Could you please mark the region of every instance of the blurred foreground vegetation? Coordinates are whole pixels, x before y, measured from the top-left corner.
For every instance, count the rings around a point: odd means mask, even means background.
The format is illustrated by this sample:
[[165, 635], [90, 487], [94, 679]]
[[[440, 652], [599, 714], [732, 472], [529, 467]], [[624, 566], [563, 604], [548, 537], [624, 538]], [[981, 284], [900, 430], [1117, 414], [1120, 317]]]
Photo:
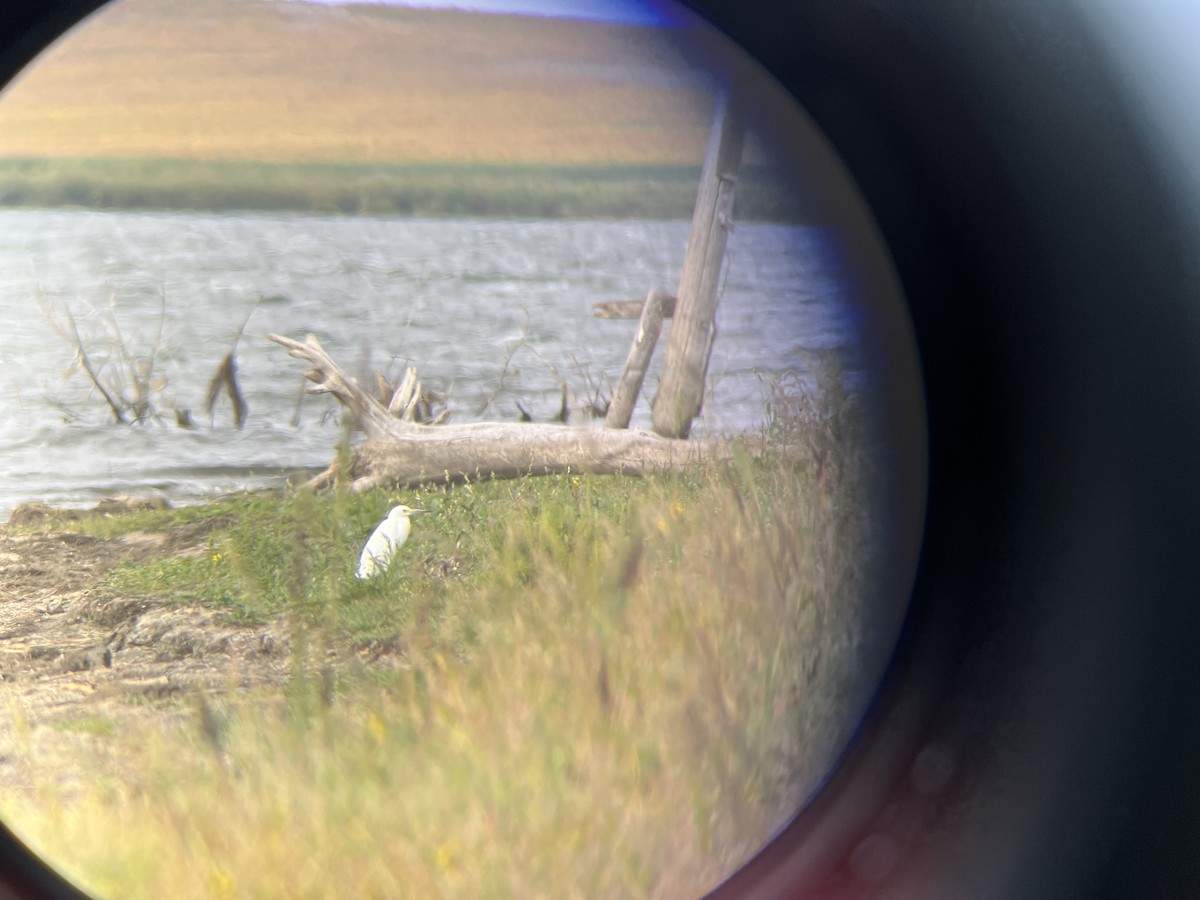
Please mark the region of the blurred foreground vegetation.
[[[210, 506], [81, 519], [60, 525], [108, 535], [212, 518], [209, 553], [118, 566], [97, 590], [164, 603], [200, 603], [244, 623], [284, 619], [292, 631], [293, 677], [283, 691], [231, 689], [223, 695], [160, 701], [162, 717], [109, 722], [95, 715], [79, 728], [100, 752], [83, 784], [67, 790], [49, 776], [34, 797], [3, 797], [2, 815], [41, 853], [91, 891], [110, 897], [357, 896], [623, 896], [692, 897], [712, 888], [770, 838], [817, 786], [851, 735], [881, 668], [862, 637], [892, 613], [873, 608], [866, 455], [861, 433], [844, 414], [823, 415], [802, 401], [771, 426], [788, 453], [646, 479], [568, 475], [365, 494], [244, 496]], [[390, 572], [365, 584], [351, 576], [364, 538], [395, 501], [427, 508]], [[344, 650], [360, 663], [331, 672], [326, 661]]]

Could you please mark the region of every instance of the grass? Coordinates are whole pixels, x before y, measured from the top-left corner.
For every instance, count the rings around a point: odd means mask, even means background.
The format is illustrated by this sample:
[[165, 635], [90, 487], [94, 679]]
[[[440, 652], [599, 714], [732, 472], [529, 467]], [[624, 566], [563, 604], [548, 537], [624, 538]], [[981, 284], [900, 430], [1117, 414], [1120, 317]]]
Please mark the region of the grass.
[[[403, 499], [432, 513], [421, 518], [403, 554], [383, 577], [365, 583], [352, 578], [362, 543], [400, 495], [380, 491], [361, 497], [342, 495], [320, 500], [307, 493], [241, 495], [207, 506], [133, 512], [114, 517], [84, 517], [60, 526], [106, 537], [197, 522], [213, 523], [205, 555], [168, 557], [142, 564], [124, 563], [114, 569], [97, 589], [99, 595], [137, 596], [223, 608], [236, 622], [261, 623], [284, 611], [302, 611], [308, 624], [335, 624], [339, 635], [353, 642], [394, 637], [408, 628], [413, 605], [442, 609], [447, 597], [498, 579], [515, 591], [543, 564], [566, 565], [579, 547], [606, 541], [605, 529], [626, 530], [641, 526], [635, 521], [637, 503], [669, 490], [676, 516], [701, 494], [704, 481], [697, 475], [661, 480], [587, 478], [575, 474], [509, 481], [486, 481], [458, 486], [436, 485], [403, 494]], [[379, 608], [386, 607], [387, 633], [380, 632]]]
[[[93, 720], [79, 727], [124, 765], [96, 768], [81, 793], [63, 794], [48, 783], [35, 799], [3, 798], [5, 820], [63, 871], [98, 895], [130, 897], [338, 896], [485, 897], [697, 896], [713, 886], [768, 839], [823, 777], [853, 729], [875, 672], [856, 652], [856, 637], [876, 613], [865, 605], [869, 564], [863, 445], [844, 415], [782, 423], [799, 454], [694, 469], [685, 475], [630, 479], [567, 475], [363, 495], [244, 497], [218, 506], [67, 523], [72, 528], [139, 530], [178, 517], [216, 516], [211, 552], [201, 559], [160, 562], [113, 571], [103, 590], [168, 598], [185, 594], [249, 620], [288, 616], [297, 630], [295, 677], [285, 691], [201, 697], [177, 724], [135, 719], [113, 734]], [[426, 507], [394, 568], [378, 580], [361, 584], [351, 576], [358, 546], [396, 499]], [[393, 668], [348, 670], [332, 685], [319, 678], [323, 647], [391, 638], [402, 648]]]
[[84, 717], [58, 720], [54, 726], [64, 731], [82, 733], [107, 738], [114, 737], [118, 732], [118, 726], [116, 722], [109, 718], [102, 716], [88, 716]]

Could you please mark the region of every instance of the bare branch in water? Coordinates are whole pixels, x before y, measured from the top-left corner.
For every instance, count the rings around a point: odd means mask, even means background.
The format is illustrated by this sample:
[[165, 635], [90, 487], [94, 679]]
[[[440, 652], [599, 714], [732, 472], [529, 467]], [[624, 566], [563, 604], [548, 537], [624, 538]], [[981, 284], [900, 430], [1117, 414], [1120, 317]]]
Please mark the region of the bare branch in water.
[[248, 406], [239, 388], [236, 377], [236, 362], [233, 349], [226, 354], [209, 383], [206, 395], [205, 407], [209, 417], [211, 427], [216, 403], [223, 387], [230, 400], [233, 410], [235, 427], [240, 429], [244, 426], [248, 411]]
[[98, 371], [87, 351], [79, 331], [78, 324], [72, 311], [68, 307], [65, 311], [66, 324], [65, 328], [50, 312], [46, 314], [56, 331], [74, 346], [76, 362], [88, 376], [111, 410], [117, 423], [128, 424], [124, 402], [110, 390], [109, 386], [102, 380]]
[[215, 406], [223, 387], [233, 409], [235, 427], [239, 430], [243, 428], [248, 416], [248, 406], [237, 380], [236, 348], [250, 319], [262, 301], [261, 295], [238, 327], [229, 350], [221, 362], [209, 383], [206, 394], [205, 407], [212, 425]]
[[491, 406], [501, 391], [505, 390], [507, 386], [509, 368], [516, 353], [526, 342], [529, 323], [528, 310], [523, 310], [525, 319], [517, 339], [510, 348], [503, 365], [495, 388], [475, 415], [483, 415]]

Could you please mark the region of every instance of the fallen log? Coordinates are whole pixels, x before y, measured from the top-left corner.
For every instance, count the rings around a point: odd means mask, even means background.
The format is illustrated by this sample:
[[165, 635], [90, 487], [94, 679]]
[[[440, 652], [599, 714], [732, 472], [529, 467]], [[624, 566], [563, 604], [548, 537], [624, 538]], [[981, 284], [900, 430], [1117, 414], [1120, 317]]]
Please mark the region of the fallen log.
[[348, 479], [354, 492], [389, 485], [413, 487], [420, 484], [573, 472], [639, 475], [684, 468], [705, 459], [727, 458], [733, 452], [730, 444], [720, 441], [667, 439], [646, 431], [546, 423], [472, 423], [432, 426], [395, 418], [385, 407], [336, 364], [312, 334], [303, 342], [271, 333], [268, 338], [289, 350], [289, 354], [312, 364], [305, 376], [314, 383], [309, 392], [333, 394], [362, 424], [369, 440], [355, 450], [345, 470], [337, 462], [308, 483], [315, 489], [327, 487], [340, 477]]
[[336, 462], [308, 483], [314, 490], [329, 487], [344, 477], [354, 493], [386, 486], [412, 487], [434, 483], [458, 483], [564, 473], [644, 475], [682, 469], [707, 459], [727, 458], [732, 454], [728, 445], [716, 442], [666, 439], [645, 431], [615, 430], [594, 426], [518, 423], [469, 423], [438, 426], [413, 425], [405, 435], [367, 441], [354, 450], [347, 469]]

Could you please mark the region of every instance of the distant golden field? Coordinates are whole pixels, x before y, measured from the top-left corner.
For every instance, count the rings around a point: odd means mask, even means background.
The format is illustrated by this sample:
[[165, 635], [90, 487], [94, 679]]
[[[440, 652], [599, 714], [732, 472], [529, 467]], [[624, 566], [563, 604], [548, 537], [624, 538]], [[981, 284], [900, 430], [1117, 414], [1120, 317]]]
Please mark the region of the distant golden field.
[[332, 7], [293, 2], [210, 0], [125, 0], [99, 12], [47, 52], [0, 97], [0, 158], [60, 158], [171, 159], [284, 163], [574, 165], [699, 165], [712, 116], [712, 89], [705, 74], [684, 62], [682, 51], [656, 29], [578, 21], [377, 7]]

